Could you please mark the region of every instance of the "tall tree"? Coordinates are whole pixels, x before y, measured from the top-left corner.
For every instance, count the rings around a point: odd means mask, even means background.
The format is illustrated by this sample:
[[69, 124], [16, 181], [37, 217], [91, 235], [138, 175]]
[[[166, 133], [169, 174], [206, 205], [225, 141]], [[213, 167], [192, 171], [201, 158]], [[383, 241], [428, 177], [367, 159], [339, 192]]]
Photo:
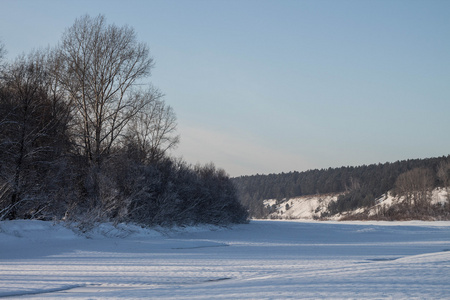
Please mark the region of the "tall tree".
[[103, 158], [108, 156], [130, 120], [148, 104], [148, 97], [140, 97], [135, 87], [141, 80], [149, 75], [153, 62], [146, 44], [137, 42], [135, 31], [127, 26], [106, 25], [104, 16], [91, 17], [87, 15], [76, 20], [74, 24], [65, 32], [58, 50], [59, 70], [57, 77], [67, 93], [74, 108], [74, 133], [76, 144], [89, 163], [97, 167], [101, 166]]

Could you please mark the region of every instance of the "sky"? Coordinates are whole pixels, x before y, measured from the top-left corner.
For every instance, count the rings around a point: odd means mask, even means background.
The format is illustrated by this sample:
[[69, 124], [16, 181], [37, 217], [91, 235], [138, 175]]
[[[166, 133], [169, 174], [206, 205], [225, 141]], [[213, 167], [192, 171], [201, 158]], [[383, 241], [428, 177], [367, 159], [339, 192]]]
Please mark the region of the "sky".
[[160, 89], [166, 102], [176, 113], [181, 141], [173, 155], [193, 164], [212, 162], [232, 176], [275, 173], [388, 162], [409, 159], [450, 155], [450, 1], [442, 0], [297, 0], [159, 0], [100, 1], [32, 0], [0, 0], [0, 39], [8, 50], [7, 59], [12, 60], [20, 54], [57, 45], [64, 31], [74, 23], [75, 19], [86, 14], [93, 16], [104, 15], [108, 23], [133, 26], [139, 41], [148, 45], [155, 64], [148, 82]]

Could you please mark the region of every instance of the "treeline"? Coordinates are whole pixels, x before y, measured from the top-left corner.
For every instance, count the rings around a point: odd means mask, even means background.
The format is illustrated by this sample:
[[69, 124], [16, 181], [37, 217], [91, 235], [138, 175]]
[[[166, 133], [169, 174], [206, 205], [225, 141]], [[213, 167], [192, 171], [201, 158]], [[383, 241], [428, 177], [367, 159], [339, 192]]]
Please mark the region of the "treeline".
[[[275, 199], [279, 200], [306, 195], [337, 193], [342, 193], [336, 202], [331, 202], [328, 208], [329, 216], [363, 207], [369, 207], [375, 204], [377, 198], [390, 191], [399, 195], [406, 195], [412, 191], [420, 189], [428, 191], [436, 187], [449, 187], [450, 156], [436, 158], [403, 160], [392, 163], [365, 165], [357, 167], [346, 167], [310, 170], [303, 172], [294, 172], [277, 174], [244, 176], [232, 179], [237, 188], [241, 203], [248, 208], [250, 216], [257, 218], [265, 218], [269, 212], [263, 205], [263, 199]], [[401, 181], [405, 179], [405, 173], [411, 185], [409, 186], [402, 185]], [[412, 176], [412, 174], [421, 174]], [[421, 185], [424, 181], [426, 184]]]
[[131, 221], [143, 224], [178, 225], [202, 223], [222, 224], [245, 222], [248, 214], [238, 201], [236, 190], [227, 174], [213, 165], [191, 166], [180, 160], [169, 157], [168, 151], [178, 145], [179, 137], [176, 133], [176, 118], [172, 108], [165, 103], [161, 93], [146, 82], [154, 63], [147, 45], [137, 41], [135, 31], [127, 26], [107, 25], [104, 16], [95, 17], [83, 16], [65, 31], [58, 46], [18, 57], [13, 63], [4, 61], [5, 46], [0, 44], [0, 219], [62, 219], [79, 222], [83, 226], [104, 221]]

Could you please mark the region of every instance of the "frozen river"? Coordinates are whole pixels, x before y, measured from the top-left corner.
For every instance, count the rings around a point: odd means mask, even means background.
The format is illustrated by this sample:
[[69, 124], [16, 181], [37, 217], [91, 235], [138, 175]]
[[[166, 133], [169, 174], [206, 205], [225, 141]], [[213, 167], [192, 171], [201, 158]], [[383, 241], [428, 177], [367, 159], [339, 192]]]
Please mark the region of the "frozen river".
[[81, 237], [59, 224], [36, 221], [0, 221], [0, 298], [43, 299], [318, 299], [380, 299], [448, 299], [450, 292], [450, 222], [345, 222], [252, 221], [248, 224], [224, 228], [200, 227], [168, 231], [143, 229], [133, 226], [115, 227], [104, 225]]

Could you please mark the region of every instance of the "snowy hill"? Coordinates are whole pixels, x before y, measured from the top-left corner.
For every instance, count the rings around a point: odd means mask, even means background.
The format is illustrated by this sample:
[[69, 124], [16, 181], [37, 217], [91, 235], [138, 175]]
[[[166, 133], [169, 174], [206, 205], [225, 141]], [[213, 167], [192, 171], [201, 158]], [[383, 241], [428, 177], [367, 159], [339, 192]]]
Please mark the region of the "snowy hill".
[[332, 201], [336, 201], [340, 194], [327, 194], [323, 195], [317, 195], [297, 197], [289, 199], [285, 199], [279, 202], [273, 199], [265, 200], [263, 203], [265, 207], [272, 211], [267, 218], [272, 219], [304, 219], [311, 220], [320, 218], [321, 214], [326, 212], [329, 204]]
[[[259, 174], [234, 178], [232, 180], [236, 187], [240, 201], [248, 210], [251, 218], [261, 219], [266, 218], [304, 218], [309, 219], [321, 216], [329, 218], [337, 218], [337, 214], [350, 217], [356, 214], [362, 214], [369, 218], [379, 217], [384, 220], [441, 219], [450, 219], [450, 209], [446, 207], [426, 207], [419, 205], [409, 208], [402, 204], [387, 205], [376, 214], [368, 215], [366, 208], [377, 205], [376, 200], [383, 195], [388, 195], [391, 190], [400, 195], [408, 196], [412, 194], [420, 194], [417, 203], [422, 202], [428, 205], [429, 199], [424, 200], [424, 195], [428, 194], [430, 190], [442, 187], [450, 187], [450, 156], [432, 158], [416, 159], [357, 166], [345, 166], [336, 168], [320, 169], [315, 169], [299, 172], [295, 171], [287, 173], [271, 174]], [[401, 215], [402, 210], [411, 211], [405, 216]], [[336, 200], [329, 198], [340, 194], [341, 196]], [[325, 203], [329, 201], [329, 207], [325, 209]], [[352, 211], [357, 208], [365, 208], [358, 211]]]
[[[267, 218], [272, 219], [295, 219], [314, 220], [319, 219], [324, 215], [328, 215], [328, 206], [332, 201], [336, 201], [341, 193], [336, 193], [334, 194], [329, 194], [305, 196], [286, 199], [279, 201], [272, 199], [264, 200], [263, 203], [264, 207], [269, 211]], [[327, 219], [332, 220], [338, 220], [344, 217], [356, 216], [363, 213], [365, 216], [374, 217], [383, 210], [386, 210], [405, 201], [404, 197], [394, 197], [389, 191], [388, 193], [377, 199], [375, 205], [367, 208], [361, 208], [339, 214], [329, 216]], [[447, 201], [447, 190], [440, 188], [436, 188], [431, 193], [431, 204], [433, 205], [438, 204], [443, 206]]]

